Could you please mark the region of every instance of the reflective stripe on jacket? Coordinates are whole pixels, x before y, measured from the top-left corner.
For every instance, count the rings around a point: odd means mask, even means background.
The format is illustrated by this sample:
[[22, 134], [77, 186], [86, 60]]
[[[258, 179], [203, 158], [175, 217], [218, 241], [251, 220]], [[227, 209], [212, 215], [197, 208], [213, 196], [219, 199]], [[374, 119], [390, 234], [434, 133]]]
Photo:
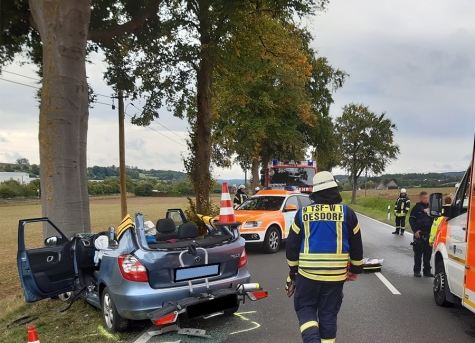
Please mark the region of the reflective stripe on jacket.
[[363, 272], [362, 264], [363, 252], [360, 228], [356, 215], [352, 209], [342, 204], [313, 204], [300, 209], [297, 213], [287, 239], [287, 245], [286, 254], [289, 266], [292, 270], [309, 279], [326, 282], [339, 282], [347, 280], [348, 262], [350, 262], [350, 272], [357, 274]]
[[406, 216], [410, 209], [411, 203], [410, 204], [410, 200], [406, 195], [405, 197], [401, 197], [397, 199], [394, 207], [394, 211], [396, 216]]

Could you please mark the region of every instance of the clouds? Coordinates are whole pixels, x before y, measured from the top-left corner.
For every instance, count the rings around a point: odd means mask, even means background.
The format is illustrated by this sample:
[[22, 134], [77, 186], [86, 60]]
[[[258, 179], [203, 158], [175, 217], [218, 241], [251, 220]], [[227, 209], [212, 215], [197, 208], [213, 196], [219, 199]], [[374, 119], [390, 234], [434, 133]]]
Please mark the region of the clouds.
[[378, 113], [385, 112], [397, 125], [396, 142], [401, 145], [401, 156], [387, 170], [392, 172], [427, 171], [441, 171], [467, 168], [462, 158], [471, 151], [475, 121], [475, 105], [473, 101], [475, 92], [475, 47], [472, 43], [475, 39], [475, 23], [469, 13], [475, 13], [475, 2], [466, 0], [448, 2], [443, 0], [413, 2], [406, 0], [395, 2], [371, 0], [344, 2], [331, 2], [329, 10], [308, 25], [316, 37], [314, 45], [335, 66], [343, 69], [351, 75], [342, 89], [337, 92], [331, 112], [334, 116], [340, 115], [342, 106], [350, 102], [362, 102]]
[[[334, 66], [346, 71], [350, 76], [342, 89], [335, 94], [335, 103], [330, 110], [333, 116], [340, 115], [342, 106], [351, 102], [364, 103], [377, 113], [385, 111], [398, 127], [395, 137], [401, 148], [399, 159], [389, 166], [388, 172], [417, 172], [465, 170], [472, 156], [473, 132], [475, 125], [475, 22], [475, 2], [471, 0], [394, 1], [382, 0], [364, 0], [342, 1], [332, 0], [327, 11], [304, 21], [315, 37], [313, 45]], [[0, 162], [14, 162], [19, 157], [26, 157], [33, 163], [38, 163], [38, 105], [35, 97], [36, 89], [0, 81]], [[160, 109], [160, 117], [149, 128], [133, 126], [127, 116], [125, 128], [127, 164], [144, 168], [183, 170], [181, 155], [186, 149], [183, 139], [187, 137], [187, 122], [174, 117], [164, 109]], [[111, 108], [112, 98], [98, 97], [105, 105], [96, 104], [90, 112], [88, 143], [88, 161], [90, 165], [119, 165], [117, 110]], [[103, 82], [105, 66], [101, 54], [92, 54], [91, 63], [87, 65], [88, 80], [97, 94], [112, 95], [114, 91]], [[231, 170], [215, 169], [215, 174], [221, 178], [243, 178], [243, 172], [235, 165]], [[12, 65], [7, 70], [36, 78], [33, 65]], [[0, 77], [36, 86], [35, 81], [6, 73]], [[130, 106], [126, 100], [126, 112], [131, 115], [138, 113], [143, 104], [139, 100]]]

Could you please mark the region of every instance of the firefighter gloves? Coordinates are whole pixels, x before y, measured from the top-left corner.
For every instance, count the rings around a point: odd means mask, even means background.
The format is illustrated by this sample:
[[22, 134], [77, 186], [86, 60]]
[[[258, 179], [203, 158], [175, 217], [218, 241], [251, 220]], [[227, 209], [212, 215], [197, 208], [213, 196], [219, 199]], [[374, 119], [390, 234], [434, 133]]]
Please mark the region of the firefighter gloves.
[[288, 297], [290, 297], [294, 294], [296, 285], [295, 282], [296, 273], [291, 271], [290, 271], [286, 281], [286, 285], [285, 290]]

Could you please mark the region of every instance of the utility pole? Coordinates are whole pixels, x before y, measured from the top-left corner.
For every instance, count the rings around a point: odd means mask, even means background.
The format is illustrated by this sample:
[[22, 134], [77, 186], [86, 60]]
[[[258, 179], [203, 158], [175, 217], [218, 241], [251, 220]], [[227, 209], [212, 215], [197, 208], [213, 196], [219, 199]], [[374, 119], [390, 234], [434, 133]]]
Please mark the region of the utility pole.
[[124, 101], [123, 92], [118, 90], [118, 105], [119, 127], [119, 162], [120, 184], [121, 212], [122, 219], [128, 214], [127, 211], [126, 185], [126, 178], [125, 155], [125, 145], [124, 124], [125, 118]]

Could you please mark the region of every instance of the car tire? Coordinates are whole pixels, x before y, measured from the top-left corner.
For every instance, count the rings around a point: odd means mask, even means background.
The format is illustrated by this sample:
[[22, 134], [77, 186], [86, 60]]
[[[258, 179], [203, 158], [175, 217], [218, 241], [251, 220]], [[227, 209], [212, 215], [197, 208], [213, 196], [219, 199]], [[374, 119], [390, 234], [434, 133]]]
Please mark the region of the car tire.
[[439, 261], [436, 266], [436, 270], [435, 271], [433, 289], [434, 299], [437, 305], [443, 307], [449, 307], [453, 306], [453, 303], [448, 301], [446, 297], [446, 292], [449, 291], [448, 286], [446, 274], [443, 261]]
[[104, 323], [106, 330], [113, 333], [116, 332], [122, 332], [126, 330], [128, 325], [128, 320], [121, 317], [117, 310], [115, 305], [113, 301], [108, 288], [106, 287], [102, 294], [102, 308]]
[[234, 315], [239, 309], [239, 306], [235, 307], [230, 309], [224, 310], [223, 316], [227, 316], [226, 317]]
[[71, 298], [73, 294], [72, 292], [65, 292], [67, 293], [60, 294], [58, 297], [58, 299], [64, 302], [68, 302]]
[[281, 236], [280, 230], [276, 226], [272, 226], [270, 227], [269, 227], [266, 233], [263, 245], [264, 249], [265, 252], [271, 254], [278, 252], [281, 246], [282, 241]]

